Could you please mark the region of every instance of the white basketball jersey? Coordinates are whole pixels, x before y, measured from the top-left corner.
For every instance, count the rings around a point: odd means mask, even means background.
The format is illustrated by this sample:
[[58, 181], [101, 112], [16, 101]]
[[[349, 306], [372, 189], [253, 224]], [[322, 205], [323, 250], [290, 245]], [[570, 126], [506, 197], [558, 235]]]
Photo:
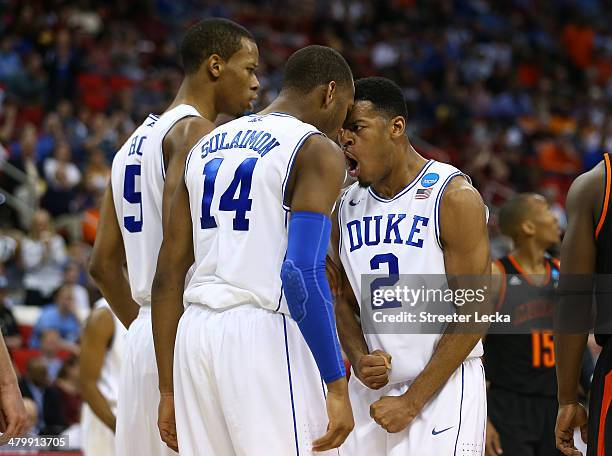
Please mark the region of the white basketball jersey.
[[157, 259], [163, 238], [162, 219], [162, 200], [165, 175], [165, 168], [162, 149], [163, 140], [170, 129], [181, 119], [191, 116], [199, 116], [198, 110], [189, 105], [182, 104], [166, 112], [160, 118], [151, 114], [142, 125], [138, 127], [117, 153], [113, 161], [111, 182], [117, 218], [122, 233], [127, 262], [128, 275], [133, 299], [140, 305], [150, 305], [152, 283], [156, 269]]
[[289, 208], [284, 204], [284, 194], [293, 161], [302, 144], [312, 135], [321, 134], [316, 128], [284, 113], [271, 113], [266, 115], [253, 115], [239, 118], [216, 129], [199, 141], [189, 154], [186, 165], [185, 181], [188, 190], [192, 217], [195, 261], [195, 272], [185, 291], [184, 300], [187, 304], [196, 303], [219, 309], [250, 303], [274, 311], [289, 313], [283, 296], [280, 273], [287, 246], [287, 228]]
[[[429, 160], [412, 182], [390, 200], [377, 195], [371, 187], [363, 188], [356, 183], [349, 187], [342, 196], [338, 212], [340, 232], [340, 258], [360, 307], [368, 304], [372, 301], [362, 302], [362, 275], [445, 274], [443, 251], [440, 239], [439, 209], [442, 193], [452, 178], [465, 175], [451, 165]], [[363, 334], [370, 350], [382, 349], [392, 356], [392, 367], [390, 383], [408, 381], [415, 378], [423, 369], [431, 357], [436, 344], [441, 336], [437, 334]], [[470, 356], [482, 356], [482, 346], [480, 341]]]
[[103, 298], [94, 303], [94, 309], [101, 308], [106, 308], [112, 313], [114, 324], [114, 333], [111, 344], [107, 351], [97, 384], [99, 389], [102, 394], [113, 407], [116, 405], [118, 394], [118, 385], [124, 349], [125, 338], [127, 334], [127, 330], [112, 311], [107, 301]]

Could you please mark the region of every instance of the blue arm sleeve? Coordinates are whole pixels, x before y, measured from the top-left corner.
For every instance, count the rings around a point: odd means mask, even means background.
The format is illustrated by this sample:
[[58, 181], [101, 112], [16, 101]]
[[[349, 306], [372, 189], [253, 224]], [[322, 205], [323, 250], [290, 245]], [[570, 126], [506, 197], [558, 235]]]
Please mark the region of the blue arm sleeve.
[[291, 315], [298, 325], [314, 357], [323, 380], [328, 384], [346, 375], [337, 334], [331, 294], [326, 275], [325, 260], [331, 232], [331, 221], [326, 215], [309, 212], [292, 213], [289, 225], [288, 242], [286, 257], [281, 270], [281, 277], [285, 295]]

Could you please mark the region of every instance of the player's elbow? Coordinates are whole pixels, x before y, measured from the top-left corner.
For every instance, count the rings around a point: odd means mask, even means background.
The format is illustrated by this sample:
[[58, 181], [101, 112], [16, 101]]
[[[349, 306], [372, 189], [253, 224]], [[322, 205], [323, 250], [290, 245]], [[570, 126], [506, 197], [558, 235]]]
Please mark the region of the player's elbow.
[[164, 280], [162, 279], [162, 275], [159, 266], [154, 277], [151, 288], [152, 300], [153, 301], [155, 301], [156, 296], [157, 296], [161, 293], [163, 293], [164, 287]]
[[88, 269], [89, 274], [96, 284], [100, 285], [98, 284], [101, 282], [103, 274], [102, 271], [103, 269], [97, 256], [92, 256]]
[[157, 269], [152, 282], [151, 291], [152, 307], [171, 290], [173, 283], [179, 285], [180, 288], [181, 280], [176, 272], [177, 271], [167, 267], [168, 265], [164, 263], [158, 262]]
[[86, 377], [82, 373], [78, 383], [81, 391], [81, 394], [84, 400], [89, 403], [91, 399], [97, 388], [97, 384], [96, 380]]
[[109, 264], [111, 255], [104, 255], [94, 250], [90, 262], [88, 270], [90, 275], [96, 284], [99, 286], [103, 285], [108, 278], [107, 271], [112, 270], [112, 265]]

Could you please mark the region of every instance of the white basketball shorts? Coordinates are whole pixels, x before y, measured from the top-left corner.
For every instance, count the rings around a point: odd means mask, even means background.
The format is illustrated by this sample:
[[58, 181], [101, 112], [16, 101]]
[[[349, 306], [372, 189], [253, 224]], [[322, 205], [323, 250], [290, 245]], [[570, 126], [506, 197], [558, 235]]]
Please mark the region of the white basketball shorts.
[[[187, 308], [180, 321], [176, 339], [174, 363], [174, 393], [178, 443], [181, 456], [303, 456], [315, 454], [311, 450], [312, 442], [325, 434], [328, 423], [325, 402], [325, 389], [315, 362], [296, 324], [290, 317], [250, 305], [243, 305], [221, 311], [193, 304]], [[316, 454], [321, 455], [338, 455], [337, 450]]]
[[133, 456], [137, 455], [158, 456], [177, 456], [176, 452], [167, 447], [161, 439], [157, 425], [158, 409], [160, 399], [157, 369], [152, 331], [150, 307], [141, 307], [138, 316], [131, 324], [125, 340], [125, 352], [122, 364], [119, 385], [117, 411], [116, 436], [115, 440], [117, 456]]
[[355, 429], [340, 448], [340, 456], [404, 456], [408, 455], [431, 456], [484, 456], [485, 448], [484, 444], [486, 424], [486, 387], [483, 367], [480, 358], [473, 358], [465, 361], [449, 379], [445, 386], [438, 392], [409, 426], [398, 433], [389, 433], [375, 422], [370, 416], [370, 405], [383, 396], [399, 396], [408, 390], [409, 383], [402, 383], [386, 386], [378, 390], [372, 390], [361, 383], [353, 373], [349, 382], [349, 390], [355, 421]]

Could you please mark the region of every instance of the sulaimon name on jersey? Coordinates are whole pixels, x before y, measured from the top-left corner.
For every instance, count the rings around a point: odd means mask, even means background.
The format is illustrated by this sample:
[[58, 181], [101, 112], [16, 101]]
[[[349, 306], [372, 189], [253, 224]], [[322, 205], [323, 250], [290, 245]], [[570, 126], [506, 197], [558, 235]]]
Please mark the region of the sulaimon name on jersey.
[[262, 157], [281, 144], [278, 140], [268, 132], [261, 130], [246, 130], [246, 132], [241, 130], [235, 133], [231, 140], [227, 137], [227, 132], [218, 133], [206, 140], [201, 147], [201, 158], [205, 158], [208, 154], [223, 150], [240, 148], [241, 149], [249, 149], [257, 153]]

